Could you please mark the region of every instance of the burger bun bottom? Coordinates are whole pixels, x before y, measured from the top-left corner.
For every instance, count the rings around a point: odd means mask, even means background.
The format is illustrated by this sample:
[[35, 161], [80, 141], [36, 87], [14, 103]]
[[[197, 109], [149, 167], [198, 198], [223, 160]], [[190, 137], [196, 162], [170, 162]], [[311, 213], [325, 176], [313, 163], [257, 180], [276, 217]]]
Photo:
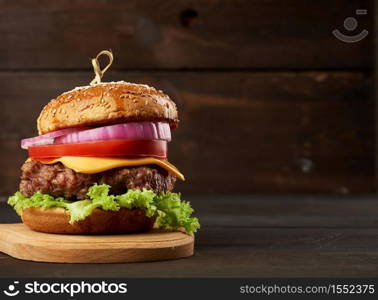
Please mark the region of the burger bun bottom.
[[38, 208], [28, 208], [23, 210], [22, 215], [23, 222], [30, 228], [36, 231], [48, 233], [75, 234], [111, 234], [132, 233], [148, 231], [152, 229], [154, 225], [155, 219], [146, 216], [144, 211], [140, 209], [130, 209], [122, 208], [118, 211], [107, 211], [100, 209], [95, 209], [89, 216], [82, 220], [77, 221], [72, 224], [69, 223], [70, 217], [66, 210], [62, 208], [50, 208], [46, 209]]

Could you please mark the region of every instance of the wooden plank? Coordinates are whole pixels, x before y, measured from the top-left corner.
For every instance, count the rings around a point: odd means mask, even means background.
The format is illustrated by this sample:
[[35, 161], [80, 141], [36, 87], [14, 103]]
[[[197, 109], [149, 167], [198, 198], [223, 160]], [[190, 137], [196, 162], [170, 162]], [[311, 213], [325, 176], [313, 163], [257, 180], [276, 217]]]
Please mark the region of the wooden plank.
[[[297, 72], [293, 73], [277, 72], [262, 73], [246, 72], [158, 72], [154, 73], [132, 72], [114, 72], [108, 75], [107, 80], [126, 80], [150, 84], [167, 92], [178, 104], [182, 126], [174, 133], [174, 138], [170, 146], [170, 160], [184, 172], [188, 180], [177, 185], [177, 191], [201, 194], [205, 193], [310, 192], [354, 193], [375, 191], [374, 178], [373, 120], [374, 115], [370, 73], [353, 72]], [[4, 183], [0, 189], [0, 195], [12, 194], [18, 185], [17, 175], [19, 166], [25, 158], [25, 153], [19, 149], [19, 139], [36, 135], [35, 121], [42, 107], [52, 97], [75, 86], [87, 84], [92, 76], [90, 72], [72, 72], [68, 73], [50, 72], [0, 72], [2, 108], [0, 115], [2, 122], [1, 140], [5, 141], [0, 149], [0, 180]]]
[[195, 277], [340, 277], [374, 277], [378, 270], [378, 246], [375, 238], [378, 233], [378, 229], [355, 230], [351, 229], [321, 230], [295, 229], [259, 229], [239, 230], [223, 228], [217, 233], [208, 230], [207, 236], [210, 240], [200, 240], [196, 245], [196, 251], [194, 257], [180, 260], [150, 263], [118, 264], [43, 264], [25, 261], [17, 260], [0, 253], [0, 277], [98, 277], [100, 273], [102, 277]]
[[[375, 78], [374, 83], [375, 103], [376, 103], [375, 108], [375, 149], [378, 149], [378, 134], [377, 136], [378, 130], [378, 104], [377, 106], [378, 100], [378, 56], [377, 52], [375, 52], [374, 77]], [[374, 5], [374, 18], [375, 22], [374, 24], [375, 32], [377, 32], [378, 30], [378, 5]], [[376, 188], [378, 192], [378, 156], [376, 151], [375, 156], [375, 170]], [[378, 49], [378, 39], [375, 39], [374, 45], [375, 49]]]
[[[97, 277], [99, 273], [103, 277], [158, 277], [162, 278], [181, 277], [326, 277], [374, 277], [378, 271], [378, 242], [376, 238], [378, 233], [377, 222], [373, 223], [377, 202], [374, 196], [364, 197], [322, 197], [318, 196], [304, 197], [243, 197], [239, 196], [229, 197], [214, 197], [195, 197], [189, 199], [202, 214], [201, 221], [203, 227], [196, 236], [195, 254], [192, 258], [166, 262], [122, 264], [43, 264], [13, 259], [5, 254], [0, 254], [0, 277], [43, 277], [47, 278], [68, 277]], [[0, 204], [0, 222], [10, 221], [8, 212]], [[204, 224], [202, 218], [209, 219], [208, 216], [218, 218], [218, 223]], [[247, 214], [257, 218], [255, 222], [244, 223]], [[259, 217], [264, 214], [269, 221], [259, 223]], [[223, 223], [227, 218], [234, 219], [233, 223]], [[326, 226], [338, 226], [350, 228], [326, 228]], [[247, 226], [265, 226], [274, 226], [272, 227], [253, 228]], [[303, 228], [287, 228], [294, 225]]]
[[[362, 251], [378, 249], [378, 241], [374, 237], [378, 232], [378, 228], [366, 228], [362, 229], [346, 228], [278, 228], [241, 228], [213, 227], [211, 228], [206, 228], [198, 233], [196, 237], [197, 244], [202, 247], [224, 247], [232, 245], [234, 247], [249, 247], [257, 251], [261, 250], [270, 249], [277, 251], [286, 251], [301, 250], [306, 251], [313, 250], [321, 252], [324, 251]], [[368, 247], [360, 241], [369, 239], [372, 240], [368, 242]], [[362, 237], [361, 234], [362, 230], [364, 232]]]
[[[271, 0], [241, 0], [233, 1], [223, 0], [209, 1], [205, 0], [161, 1], [154, 0], [130, 1], [88, 1], [84, 0], [74, 1], [41, 0], [36, 3], [26, 0], [13, 1], [8, 0], [0, 2], [0, 69], [55, 69], [90, 68], [89, 59], [103, 49], [112, 49], [116, 55], [115, 68], [124, 69], [171, 69], [188, 68], [192, 69], [259, 68], [289, 69], [326, 68], [371, 68], [373, 63], [373, 12], [373, 0], [335, 1], [322, 0], [314, 1], [289, 0], [279, 2]], [[357, 17], [360, 27], [351, 33], [355, 34], [366, 28], [372, 33], [362, 41], [352, 44], [347, 44], [338, 40], [331, 33], [336, 28], [344, 33], [348, 33], [343, 27], [344, 19], [349, 16]], [[368, 16], [356, 16], [355, 10], [363, 8], [368, 10]]]
[[[357, 228], [378, 227], [378, 220], [373, 212], [378, 208], [378, 201], [372, 196], [361, 197], [340, 195], [331, 197], [317, 196], [270, 196], [266, 195], [246, 196], [220, 196], [198, 196], [184, 197], [193, 204], [192, 205], [204, 228], [221, 227], [236, 227], [240, 228], [257, 227], [320, 228]], [[12, 220], [16, 221], [16, 217]]]
[[[361, 228], [378, 228], [378, 221], [375, 213], [378, 209], [378, 202], [373, 195], [363, 197], [339, 195], [335, 196], [290, 196], [263, 195], [249, 196], [234, 195], [226, 196], [221, 195], [207, 196], [191, 196], [183, 195], [184, 199], [190, 202], [195, 210], [195, 214], [199, 219], [204, 230], [212, 232], [216, 231], [221, 232], [223, 228], [237, 228], [241, 229], [253, 227], [270, 228], [278, 227], [293, 228]], [[6, 198], [2, 197], [0, 201], [0, 223], [19, 223], [20, 219], [9, 205], [5, 203]], [[203, 239], [201, 230], [198, 238]]]

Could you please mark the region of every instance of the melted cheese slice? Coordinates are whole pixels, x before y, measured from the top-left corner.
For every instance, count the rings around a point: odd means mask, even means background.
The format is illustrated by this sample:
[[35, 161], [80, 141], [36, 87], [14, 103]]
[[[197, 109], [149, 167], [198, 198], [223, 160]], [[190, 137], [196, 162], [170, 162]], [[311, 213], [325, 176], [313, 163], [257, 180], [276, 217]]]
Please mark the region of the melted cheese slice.
[[150, 157], [137, 159], [110, 158], [98, 157], [80, 157], [67, 156], [54, 159], [33, 159], [44, 164], [53, 164], [57, 162], [61, 162], [65, 167], [72, 169], [76, 172], [80, 173], [93, 174], [120, 167], [137, 166], [153, 164], [157, 165], [161, 167], [174, 175], [181, 180], [185, 180], [183, 174], [173, 165], [166, 161]]

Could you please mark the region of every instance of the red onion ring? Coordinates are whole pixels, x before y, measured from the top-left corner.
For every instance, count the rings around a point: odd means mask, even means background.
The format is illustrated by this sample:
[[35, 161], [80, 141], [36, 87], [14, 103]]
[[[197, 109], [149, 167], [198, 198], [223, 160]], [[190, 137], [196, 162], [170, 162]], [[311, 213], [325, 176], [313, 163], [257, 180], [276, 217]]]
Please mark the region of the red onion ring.
[[59, 130], [35, 137], [21, 140], [21, 148], [26, 149], [32, 146], [37, 146], [55, 144], [60, 144], [77, 143], [103, 140], [118, 139], [141, 140], [160, 140], [171, 141], [171, 132], [169, 124], [161, 122], [134, 122], [132, 123], [126, 123], [93, 128], [84, 127], [70, 128]]
[[100, 127], [81, 131], [73, 132], [55, 139], [54, 144], [60, 144], [79, 143], [103, 140], [121, 139], [134, 140], [160, 140], [171, 141], [171, 133], [169, 124], [161, 122], [133, 122], [131, 123], [126, 123], [107, 126]]
[[21, 142], [21, 148], [23, 149], [27, 149], [32, 146], [36, 146], [53, 144], [55, 139], [58, 137], [78, 131], [87, 129], [89, 127], [77, 127], [75, 128], [69, 128], [51, 132], [43, 135], [37, 136], [32, 138], [22, 139]]

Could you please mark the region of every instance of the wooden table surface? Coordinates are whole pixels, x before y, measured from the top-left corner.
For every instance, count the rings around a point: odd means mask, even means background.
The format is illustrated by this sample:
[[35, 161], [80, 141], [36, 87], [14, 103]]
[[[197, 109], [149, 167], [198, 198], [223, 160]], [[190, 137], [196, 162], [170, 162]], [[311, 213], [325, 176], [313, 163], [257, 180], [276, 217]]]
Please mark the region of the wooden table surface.
[[[203, 227], [196, 236], [196, 250], [194, 258], [148, 263], [116, 264], [58, 264], [21, 261], [0, 253], [0, 277], [374, 277], [378, 275], [378, 201], [374, 195], [369, 196], [223, 196], [187, 197], [196, 209]], [[0, 223], [16, 223], [19, 217], [1, 199], [0, 204]]]

